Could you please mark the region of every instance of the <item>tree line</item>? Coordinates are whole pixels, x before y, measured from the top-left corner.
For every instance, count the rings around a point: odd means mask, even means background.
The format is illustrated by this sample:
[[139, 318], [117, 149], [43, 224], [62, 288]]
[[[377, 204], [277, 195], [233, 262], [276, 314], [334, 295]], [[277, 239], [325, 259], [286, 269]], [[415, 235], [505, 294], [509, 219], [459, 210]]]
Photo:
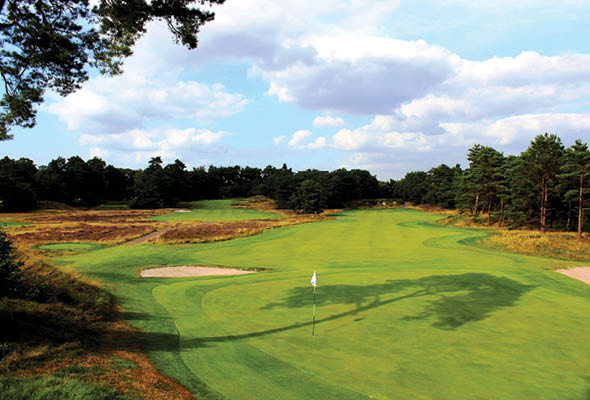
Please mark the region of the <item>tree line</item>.
[[36, 209], [38, 200], [56, 201], [76, 206], [93, 206], [108, 201], [127, 201], [132, 208], [174, 207], [181, 201], [262, 195], [273, 199], [279, 208], [309, 213], [320, 212], [324, 209], [347, 207], [359, 199], [385, 199], [402, 203], [425, 204], [463, 211], [484, 223], [517, 226], [537, 226], [544, 232], [551, 227], [582, 233], [590, 196], [590, 152], [586, 143], [579, 140], [566, 149], [557, 135], [546, 134], [535, 137], [527, 149], [519, 155], [506, 156], [494, 148], [477, 144], [467, 151], [469, 166], [464, 171], [458, 164], [452, 167], [443, 164], [428, 171], [410, 171], [403, 179], [381, 182], [367, 171], [358, 169], [329, 171], [308, 170], [296, 172], [284, 165], [280, 168], [268, 166], [264, 169], [238, 166], [220, 167], [212, 166], [189, 169], [179, 160], [164, 166], [161, 157], [152, 158], [145, 169], [137, 170], [115, 167], [96, 157], [85, 161], [77, 155], [66, 160], [60, 156], [38, 169], [30, 159], [13, 160], [7, 157], [0, 160], [0, 211], [23, 211]]
[[396, 201], [435, 205], [446, 208], [458, 208], [487, 223], [509, 224], [513, 226], [538, 226], [542, 232], [553, 227], [570, 231], [575, 229], [581, 238], [586, 217], [584, 211], [588, 209], [590, 178], [590, 152], [586, 143], [579, 140], [566, 149], [558, 136], [546, 133], [535, 137], [528, 148], [518, 156], [511, 155], [507, 156], [493, 148], [476, 144], [468, 152], [469, 167], [463, 171], [458, 164], [452, 168], [443, 164], [426, 172], [418, 171], [408, 173], [400, 180], [391, 180], [387, 183], [389, 196]]
[[131, 208], [153, 208], [174, 207], [181, 201], [262, 195], [272, 198], [279, 208], [296, 210], [308, 213], [320, 212], [327, 208], [342, 208], [348, 201], [381, 196], [378, 179], [367, 171], [339, 169], [332, 172], [313, 170], [294, 172], [284, 164], [280, 169], [269, 165], [264, 169], [238, 166], [222, 167], [213, 166], [189, 169], [179, 159], [164, 166], [161, 157], [152, 158], [145, 169], [137, 170], [115, 167], [96, 157], [85, 161], [79, 155], [67, 159], [59, 157], [38, 168], [32, 160], [24, 158], [14, 160], [7, 157], [0, 160], [0, 210], [5, 212], [34, 210], [39, 200], [55, 201], [75, 206], [92, 207], [107, 201], [128, 201]]

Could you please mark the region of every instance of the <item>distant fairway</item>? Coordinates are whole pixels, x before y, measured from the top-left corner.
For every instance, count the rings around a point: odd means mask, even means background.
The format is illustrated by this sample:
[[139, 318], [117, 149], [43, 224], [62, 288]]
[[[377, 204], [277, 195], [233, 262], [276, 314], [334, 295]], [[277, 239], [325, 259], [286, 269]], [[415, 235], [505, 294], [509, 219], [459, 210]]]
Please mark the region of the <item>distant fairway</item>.
[[234, 221], [280, 218], [280, 215], [274, 213], [257, 211], [257, 210], [238, 208], [233, 208], [232, 203], [236, 200], [232, 199], [224, 200], [206, 200], [195, 202], [199, 208], [192, 208], [183, 212], [175, 212], [168, 214], [149, 218], [149, 219], [164, 221], [191, 220], [198, 220], [206, 222], [215, 222], [219, 221], [236, 220]]
[[[208, 244], [176, 246], [137, 245], [112, 247], [59, 259], [76, 270], [104, 281], [120, 299], [127, 319], [144, 331], [139, 335], [157, 366], [203, 398], [270, 399], [588, 399], [590, 380], [590, 288], [582, 283], [547, 269], [579, 264], [489, 251], [472, 245], [485, 232], [430, 225], [439, 216], [410, 210], [368, 210], [343, 213], [331, 221], [280, 228], [250, 237]], [[272, 268], [272, 272], [230, 277], [183, 278], [138, 278], [139, 270], [149, 266], [197, 264]], [[318, 271], [316, 338], [311, 336], [312, 288], [309, 281], [314, 270]]]

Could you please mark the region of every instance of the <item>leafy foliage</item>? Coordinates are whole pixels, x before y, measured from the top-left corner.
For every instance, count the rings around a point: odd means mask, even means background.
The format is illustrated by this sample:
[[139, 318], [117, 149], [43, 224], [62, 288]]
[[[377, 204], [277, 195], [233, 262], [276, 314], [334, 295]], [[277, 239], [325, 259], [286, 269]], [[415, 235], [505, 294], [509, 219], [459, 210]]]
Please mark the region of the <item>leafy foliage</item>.
[[214, 13], [194, 6], [208, 4], [222, 4], [224, 0], [103, 0], [95, 7], [91, 8], [88, 0], [0, 0], [0, 75], [4, 84], [4, 94], [0, 102], [0, 140], [11, 139], [10, 130], [11, 126], [34, 127], [36, 117], [36, 105], [41, 104], [45, 91], [53, 90], [64, 97], [79, 88], [88, 78], [88, 68], [98, 68], [102, 73], [120, 74], [123, 59], [131, 55], [133, 45], [146, 31], [147, 24], [155, 19], [165, 21], [176, 42], [186, 46], [190, 49], [195, 49], [198, 43], [197, 36], [200, 26], [213, 19]]

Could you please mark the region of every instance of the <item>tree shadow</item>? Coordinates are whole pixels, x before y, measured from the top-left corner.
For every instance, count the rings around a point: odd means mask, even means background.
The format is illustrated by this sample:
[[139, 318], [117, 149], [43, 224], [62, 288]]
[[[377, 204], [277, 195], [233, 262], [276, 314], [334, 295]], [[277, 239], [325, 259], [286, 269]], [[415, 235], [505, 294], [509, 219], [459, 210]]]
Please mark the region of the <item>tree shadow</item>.
[[[444, 275], [430, 276], [414, 280], [389, 280], [384, 283], [364, 286], [356, 285], [331, 285], [318, 287], [316, 299], [317, 306], [350, 304], [355, 306], [354, 312], [365, 311], [408, 298], [427, 297], [435, 297], [421, 314], [402, 317], [403, 320], [415, 320], [435, 317], [436, 321], [431, 325], [443, 329], [455, 329], [467, 323], [485, 319], [494, 311], [506, 307], [514, 306], [521, 296], [536, 286], [526, 285], [508, 278], [481, 273], [468, 273], [459, 275]], [[268, 304], [261, 309], [268, 310], [277, 307], [298, 308], [311, 306], [313, 302], [309, 287], [297, 287], [290, 290], [282, 301]], [[404, 295], [383, 300], [380, 299], [398, 293], [409, 292]]]
[[[403, 316], [402, 320], [423, 320], [435, 318], [432, 326], [440, 329], [455, 330], [467, 323], [483, 320], [494, 312], [507, 307], [515, 306], [519, 298], [525, 293], [534, 289], [535, 285], [525, 285], [508, 278], [479, 273], [469, 273], [458, 275], [431, 276], [414, 280], [391, 280], [381, 284], [363, 286], [349, 285], [331, 285], [318, 287], [316, 303], [319, 307], [332, 304], [352, 304], [355, 308], [315, 320], [317, 324], [336, 320], [407, 299], [427, 297], [433, 297], [423, 311], [417, 315]], [[203, 347], [208, 347], [215, 343], [254, 338], [311, 326], [312, 321], [295, 323], [270, 329], [241, 334], [192, 338], [185, 338], [175, 334], [151, 332], [138, 332], [134, 337], [142, 343], [145, 350], [178, 350]], [[313, 302], [309, 286], [292, 288], [281, 302], [271, 303], [261, 308], [267, 310], [279, 307], [295, 308], [310, 307]], [[354, 319], [359, 322], [366, 317]]]

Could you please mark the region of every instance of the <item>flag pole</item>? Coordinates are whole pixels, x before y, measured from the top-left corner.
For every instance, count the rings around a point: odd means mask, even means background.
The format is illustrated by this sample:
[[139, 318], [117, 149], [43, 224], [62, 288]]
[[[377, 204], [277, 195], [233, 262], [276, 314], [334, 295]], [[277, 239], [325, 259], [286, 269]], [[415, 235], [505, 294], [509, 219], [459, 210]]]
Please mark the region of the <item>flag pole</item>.
[[314, 271], [311, 281], [311, 285], [312, 284], [314, 288], [313, 295], [313, 311], [312, 330], [312, 336], [315, 336], [315, 327], [316, 307], [316, 296], [317, 276], [316, 271]]
[[313, 301], [313, 313], [312, 332], [312, 336], [315, 336], [315, 325], [316, 307], [316, 300], [315, 302], [316, 294], [316, 287], [314, 284]]

